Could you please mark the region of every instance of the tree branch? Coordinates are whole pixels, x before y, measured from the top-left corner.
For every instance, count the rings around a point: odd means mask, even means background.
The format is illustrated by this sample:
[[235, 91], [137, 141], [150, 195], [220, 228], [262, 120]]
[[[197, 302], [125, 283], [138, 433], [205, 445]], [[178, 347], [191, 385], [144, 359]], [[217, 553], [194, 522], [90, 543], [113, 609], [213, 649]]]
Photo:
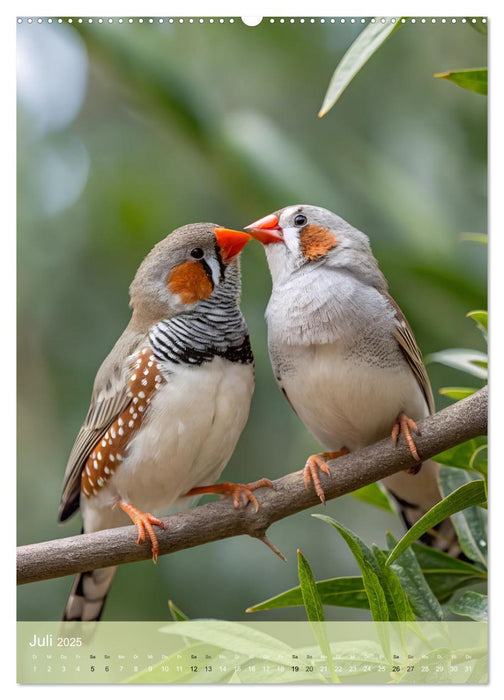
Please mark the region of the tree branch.
[[[264, 488], [257, 492], [260, 508], [256, 514], [250, 504], [245, 508], [234, 509], [229, 499], [206, 504], [165, 518], [168, 530], [157, 532], [161, 555], [246, 533], [270, 544], [264, 534], [271, 524], [297, 512], [321, 504], [313, 490], [305, 491], [301, 470], [274, 481], [275, 489]], [[18, 584], [22, 584], [150, 558], [150, 542], [136, 545], [136, 529], [129, 526], [18, 547]], [[331, 476], [320, 475], [327, 500], [335, 498], [414, 465], [414, 461], [403, 439], [395, 447], [390, 439], [385, 439], [373, 445], [339, 458], [332, 463]], [[448, 407], [419, 423], [421, 435], [414, 438], [420, 455], [425, 460], [449, 448], [487, 432], [488, 391], [486, 387], [471, 396]]]

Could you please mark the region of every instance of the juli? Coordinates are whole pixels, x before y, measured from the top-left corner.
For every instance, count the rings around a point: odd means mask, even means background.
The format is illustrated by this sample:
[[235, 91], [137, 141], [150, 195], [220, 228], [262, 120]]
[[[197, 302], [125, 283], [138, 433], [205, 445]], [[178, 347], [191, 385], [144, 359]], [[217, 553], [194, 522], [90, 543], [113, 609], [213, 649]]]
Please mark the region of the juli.
[[48, 646], [52, 646], [53, 642], [52, 634], [48, 634], [42, 637], [40, 637], [34, 634], [32, 642], [29, 642], [29, 646], [34, 647], [36, 646], [41, 647]]

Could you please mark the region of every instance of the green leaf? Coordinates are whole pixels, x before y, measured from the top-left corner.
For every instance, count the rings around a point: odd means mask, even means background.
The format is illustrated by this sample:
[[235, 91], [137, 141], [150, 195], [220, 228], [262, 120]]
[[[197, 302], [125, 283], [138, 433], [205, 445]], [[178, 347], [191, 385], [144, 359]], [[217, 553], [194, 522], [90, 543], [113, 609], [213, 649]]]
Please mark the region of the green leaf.
[[444, 387], [439, 389], [439, 394], [447, 396], [456, 400], [460, 400], [467, 397], [471, 395], [478, 390], [474, 388], [462, 387]]
[[[460, 546], [463, 552], [469, 559], [479, 563], [486, 567], [487, 563], [487, 513], [475, 503], [466, 502], [464, 509], [459, 512], [454, 512], [451, 519], [457, 534]], [[483, 496], [480, 503], [484, 502], [487, 497], [484, 481], [471, 472], [442, 466], [439, 477], [442, 494], [447, 498], [451, 498], [453, 494], [468, 488], [480, 489]]]
[[[383, 652], [381, 645], [370, 639], [367, 634], [368, 639], [355, 639], [338, 642], [331, 642], [331, 650], [333, 662], [335, 666], [339, 666], [338, 671], [341, 678], [345, 678], [349, 681], [354, 683], [364, 676], [368, 677], [370, 673], [376, 672], [378, 666], [383, 665]], [[311, 646], [305, 646], [295, 649], [300, 659], [313, 658], [319, 656], [319, 650]], [[299, 675], [296, 673], [296, 683]]]
[[174, 601], [169, 600], [168, 603], [168, 607], [169, 605], [170, 612], [174, 621], [178, 621], [189, 620], [188, 616], [183, 613], [173, 602]]
[[444, 350], [438, 352], [432, 353], [425, 358], [425, 363], [433, 362], [437, 362], [465, 372], [482, 379], [487, 379], [487, 355], [482, 352], [474, 350], [456, 348]]
[[374, 544], [373, 552], [380, 568], [380, 580], [384, 590], [389, 610], [389, 617], [391, 621], [395, 620], [403, 622], [416, 620], [412, 607], [400, 580], [397, 575], [396, 571], [385, 565], [386, 559], [386, 555]]
[[443, 602], [450, 598], [455, 591], [463, 587], [486, 581], [487, 577], [487, 572], [475, 565], [461, 560], [422, 543], [414, 543], [411, 549], [415, 554], [428, 584], [439, 601]]
[[481, 326], [486, 330], [488, 329], [488, 312], [484, 310], [477, 310], [469, 312], [466, 316], [475, 320], [477, 324]]
[[351, 495], [356, 498], [362, 501], [396, 514], [396, 510], [392, 504], [388, 495], [381, 485], [377, 483], [373, 483], [352, 492]]
[[469, 464], [470, 468], [482, 474], [484, 478], [485, 482], [485, 486], [487, 485], [488, 467], [488, 445], [484, 444], [476, 448], [472, 456]]
[[249, 626], [222, 620], [191, 620], [171, 623], [164, 627], [160, 628], [160, 632], [170, 635], [181, 636], [224, 649], [248, 656], [251, 654], [258, 658], [267, 658], [274, 654], [280, 658], [283, 654], [287, 660], [292, 650], [290, 646], [277, 638], [254, 629]]
[[322, 605], [311, 569], [308, 562], [300, 550], [297, 550], [298, 564], [298, 573], [303, 600], [308, 619], [312, 624], [313, 631], [322, 652], [328, 658], [329, 664], [334, 681], [334, 672], [331, 651], [328, 638], [327, 633]]
[[[408, 598], [415, 615], [421, 619], [431, 621], [444, 619], [443, 611], [436, 597], [430, 588], [426, 580], [416, 556], [410, 547], [388, 568], [392, 569], [397, 576]], [[396, 538], [389, 532], [387, 532], [387, 544], [391, 550], [396, 546], [397, 542]]]
[[412, 544], [423, 534], [440, 522], [450, 516], [473, 505], [479, 504], [485, 501], [485, 490], [483, 480], [477, 480], [463, 485], [443, 499], [432, 508], [419, 520], [415, 523], [394, 548], [387, 560], [387, 565], [389, 565], [395, 560]]
[[[439, 610], [436, 602], [429, 598], [421, 582], [422, 574], [436, 598], [441, 601], [447, 600], [454, 592], [462, 587], [486, 581], [487, 573], [479, 567], [451, 556], [422, 543], [415, 543], [412, 548], [407, 550], [391, 566], [398, 576], [408, 596], [414, 612], [420, 619], [436, 619], [436, 611], [439, 616]], [[322, 604], [326, 605], [364, 609], [369, 609], [369, 602], [361, 577], [340, 577], [316, 582], [317, 588]], [[304, 605], [300, 586], [296, 587], [248, 608], [246, 612], [251, 612]], [[396, 543], [396, 539], [389, 532], [386, 539], [391, 549]], [[417, 564], [409, 557], [410, 551], [414, 553]], [[421, 594], [420, 599], [414, 595], [418, 590]], [[415, 567], [420, 566], [421, 575]]]
[[468, 591], [455, 600], [448, 608], [454, 613], [461, 616], [468, 617], [476, 621], [483, 622], [488, 622], [488, 600], [487, 596], [473, 591]]
[[472, 439], [436, 455], [433, 460], [443, 465], [465, 469], [472, 469], [471, 464], [471, 460], [475, 452], [482, 444], [486, 444], [486, 439], [482, 437], [480, 438]]
[[[343, 577], [316, 582], [317, 590], [323, 605], [347, 607], [362, 609], [369, 609], [369, 603], [361, 577]], [[248, 608], [245, 612], [252, 612], [303, 605], [303, 599], [300, 586], [286, 591], [276, 596]]]
[[324, 617], [322, 605], [311, 569], [308, 562], [300, 550], [297, 550], [298, 564], [298, 573], [303, 600], [309, 622], [324, 622]]
[[463, 88], [476, 92], [480, 94], [487, 95], [487, 68], [480, 68], [478, 69], [468, 69], [464, 70], [443, 72], [434, 74], [434, 78], [441, 78], [450, 81]]
[[488, 244], [488, 236], [487, 234], [471, 232], [465, 232], [460, 235], [461, 240], [465, 241], [472, 242], [480, 243], [486, 245]]
[[478, 328], [482, 334], [486, 342], [487, 339], [488, 323], [488, 312], [483, 310], [470, 311], [466, 316], [473, 319], [476, 323]]
[[320, 110], [318, 116], [322, 117], [332, 108], [343, 92], [356, 75], [381, 45], [402, 25], [399, 17], [394, 24], [388, 17], [384, 23], [378, 20], [369, 23], [352, 44], [339, 63], [332, 77]]
[[356, 534], [347, 529], [342, 525], [328, 516], [316, 514], [312, 516], [326, 522], [336, 529], [342, 536], [354, 555], [361, 570], [363, 582], [369, 602], [371, 613], [375, 621], [389, 621], [389, 612], [386, 597], [378, 576], [379, 568], [375, 559], [371, 551]]

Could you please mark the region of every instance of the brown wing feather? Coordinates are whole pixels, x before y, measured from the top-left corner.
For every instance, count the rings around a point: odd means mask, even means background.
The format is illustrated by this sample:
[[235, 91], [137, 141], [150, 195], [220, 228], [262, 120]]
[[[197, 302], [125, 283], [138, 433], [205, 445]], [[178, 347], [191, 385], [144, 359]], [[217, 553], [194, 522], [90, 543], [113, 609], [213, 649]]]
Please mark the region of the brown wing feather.
[[89, 454], [110, 426], [125, 409], [129, 401], [126, 384], [127, 359], [145, 340], [145, 334], [131, 331], [127, 328], [99, 369], [95, 382], [90, 406], [85, 420], [77, 436], [68, 461], [64, 477], [63, 489], [58, 516], [58, 521], [65, 521], [79, 506], [82, 470]]
[[434, 398], [421, 353], [416, 342], [413, 332], [400, 308], [392, 297], [387, 293], [385, 293], [396, 312], [397, 323], [394, 332], [396, 338], [402, 351], [412, 370], [425, 397], [429, 410], [430, 414], [435, 412]]

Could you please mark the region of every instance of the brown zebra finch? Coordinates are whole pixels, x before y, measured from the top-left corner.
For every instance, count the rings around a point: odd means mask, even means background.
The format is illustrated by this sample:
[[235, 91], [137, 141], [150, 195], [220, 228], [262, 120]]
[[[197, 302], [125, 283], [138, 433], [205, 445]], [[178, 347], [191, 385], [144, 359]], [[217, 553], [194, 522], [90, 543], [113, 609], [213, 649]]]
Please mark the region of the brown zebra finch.
[[[312, 484], [321, 500], [326, 502], [318, 471], [329, 473], [327, 461], [391, 435], [393, 440], [405, 439], [418, 465], [410, 471], [419, 474], [413, 478], [403, 471], [383, 480], [396, 499], [406, 524], [410, 526], [441, 498], [437, 480], [439, 466], [429, 460], [422, 466], [412, 434], [417, 432], [416, 422], [434, 411], [433, 395], [421, 355], [410, 327], [398, 306], [388, 293], [387, 283], [372, 253], [367, 236], [327, 209], [306, 205], [296, 205], [284, 208], [244, 228], [264, 245], [273, 285], [266, 313], [270, 357], [276, 379], [287, 400], [311, 433], [331, 451], [308, 457], [304, 472], [307, 488]], [[454, 530], [447, 520], [439, 529], [437, 546], [447, 550], [454, 542]]]
[[[97, 373], [89, 411], [73, 447], [66, 470], [58, 520], [65, 520], [80, 507], [84, 533], [125, 525], [133, 520], [138, 532], [138, 543], [149, 534], [154, 562], [159, 552], [154, 526], [165, 528], [158, 516], [174, 506], [188, 505], [190, 498], [201, 493], [219, 493], [233, 498], [234, 506], [250, 501], [257, 508], [254, 489], [272, 484], [266, 479], [247, 485], [226, 483], [214, 484], [230, 458], [247, 420], [254, 386], [253, 358], [247, 328], [239, 307], [240, 283], [239, 254], [250, 238], [248, 234], [218, 227], [207, 222], [180, 227], [155, 246], [141, 264], [130, 287], [132, 314], [130, 322]], [[78, 574], [65, 610], [64, 620], [99, 620], [115, 567]]]

